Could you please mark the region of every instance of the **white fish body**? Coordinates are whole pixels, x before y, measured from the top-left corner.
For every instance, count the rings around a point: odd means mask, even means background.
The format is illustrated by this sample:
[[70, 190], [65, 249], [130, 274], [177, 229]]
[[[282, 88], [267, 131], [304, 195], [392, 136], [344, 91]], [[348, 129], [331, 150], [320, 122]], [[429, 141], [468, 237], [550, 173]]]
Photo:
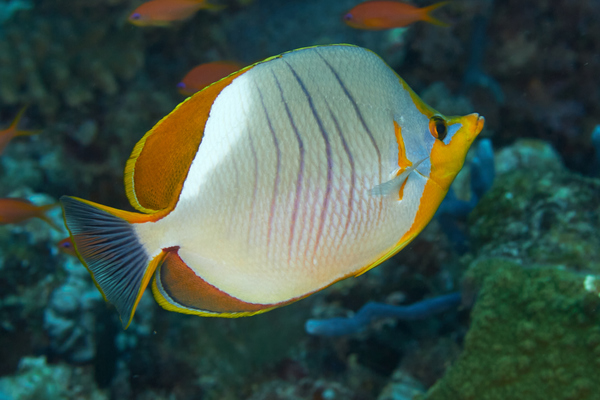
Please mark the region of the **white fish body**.
[[[430, 220], [446, 192], [447, 174], [452, 180], [462, 165], [468, 147], [483, 125], [483, 120], [476, 115], [446, 120], [447, 136], [441, 141], [430, 132], [432, 112], [380, 58], [370, 51], [353, 46], [341, 45], [308, 48], [284, 54], [246, 69], [221, 90], [210, 107], [202, 138], [172, 210], [160, 219], [131, 224], [137, 239], [148, 259], [160, 258], [165, 249], [173, 249], [195, 276], [237, 301], [271, 308], [303, 297], [346, 277], [359, 274], [379, 263], [404, 247]], [[181, 312], [235, 316], [236, 310], [224, 312], [198, 308], [178, 299], [176, 292], [161, 274], [162, 266], [155, 274], [154, 294], [163, 306]], [[437, 181], [432, 174], [432, 159], [446, 162], [442, 147], [451, 146], [453, 136], [461, 136], [460, 153], [450, 156], [452, 169]]]

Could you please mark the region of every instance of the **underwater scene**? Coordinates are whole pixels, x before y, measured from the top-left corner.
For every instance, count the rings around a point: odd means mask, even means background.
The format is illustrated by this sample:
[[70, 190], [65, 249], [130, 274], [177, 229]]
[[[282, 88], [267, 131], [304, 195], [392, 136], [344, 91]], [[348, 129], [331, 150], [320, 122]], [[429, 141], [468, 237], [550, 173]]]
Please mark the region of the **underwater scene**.
[[457, 0], [453, 1], [257, 0], [0, 0], [0, 400], [76, 399], [133, 400], [600, 400], [600, 2], [596, 0]]

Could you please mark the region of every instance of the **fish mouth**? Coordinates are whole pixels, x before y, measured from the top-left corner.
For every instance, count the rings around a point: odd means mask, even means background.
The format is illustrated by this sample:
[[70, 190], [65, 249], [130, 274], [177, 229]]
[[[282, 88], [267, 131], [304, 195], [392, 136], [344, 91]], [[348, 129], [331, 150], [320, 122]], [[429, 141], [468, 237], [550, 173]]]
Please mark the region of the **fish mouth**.
[[477, 120], [475, 128], [475, 134], [476, 136], [481, 132], [484, 127], [485, 123], [485, 118], [476, 113], [475, 114], [473, 114], [477, 116]]
[[485, 118], [477, 113], [473, 113], [462, 117], [457, 118], [457, 122], [459, 122], [462, 124], [468, 139], [468, 143], [472, 143], [482, 130], [485, 124]]
[[449, 126], [457, 123], [461, 125], [460, 131], [466, 133], [468, 143], [472, 143], [482, 130], [485, 124], [485, 118], [477, 113], [474, 113], [463, 116], [457, 116], [449, 117], [447, 121]]

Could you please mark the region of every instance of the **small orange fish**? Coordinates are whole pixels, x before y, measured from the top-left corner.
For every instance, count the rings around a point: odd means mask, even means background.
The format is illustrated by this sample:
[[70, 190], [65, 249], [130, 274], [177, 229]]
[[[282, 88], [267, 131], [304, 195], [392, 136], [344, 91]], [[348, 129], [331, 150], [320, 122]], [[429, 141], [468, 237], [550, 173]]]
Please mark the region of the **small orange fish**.
[[137, 26], [170, 26], [173, 22], [186, 20], [192, 17], [199, 9], [220, 9], [224, 7], [211, 4], [206, 0], [152, 0], [141, 5], [132, 12], [128, 19], [129, 22]]
[[205, 87], [243, 68], [242, 64], [232, 61], [218, 61], [201, 64], [197, 66], [188, 72], [182, 80], [177, 86], [181, 94], [189, 96], [201, 90]]
[[70, 236], [65, 238], [58, 242], [57, 246], [60, 251], [64, 253], [72, 256], [77, 257], [77, 254], [73, 243]]
[[57, 230], [62, 230], [45, 214], [48, 210], [57, 206], [57, 204], [53, 204], [41, 206], [37, 206], [27, 200], [14, 198], [4, 198], [0, 200], [0, 225], [5, 224], [10, 224], [19, 223], [31, 218], [38, 218], [43, 220]]
[[343, 19], [346, 24], [356, 29], [375, 30], [381, 30], [404, 27], [418, 21], [423, 21], [442, 26], [447, 26], [449, 25], [431, 16], [430, 12], [448, 3], [447, 1], [437, 3], [427, 7], [419, 8], [412, 5], [395, 1], [376, 1], [366, 1], [356, 6], [343, 15]]
[[41, 130], [20, 130], [16, 128], [21, 119], [27, 107], [27, 105], [20, 110], [15, 118], [11, 124], [7, 129], [0, 131], [0, 155], [8, 144], [14, 137], [21, 136], [35, 135], [36, 134], [41, 133]]

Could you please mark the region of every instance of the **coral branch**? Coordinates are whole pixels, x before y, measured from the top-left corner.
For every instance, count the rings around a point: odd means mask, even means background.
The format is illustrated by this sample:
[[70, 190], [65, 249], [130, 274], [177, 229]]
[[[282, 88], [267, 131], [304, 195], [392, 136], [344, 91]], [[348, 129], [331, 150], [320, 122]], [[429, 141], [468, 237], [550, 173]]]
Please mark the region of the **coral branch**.
[[460, 305], [461, 297], [460, 293], [455, 292], [450, 294], [437, 297], [425, 300], [406, 306], [396, 306], [382, 303], [370, 302], [365, 305], [352, 317], [348, 318], [310, 319], [306, 321], [305, 326], [307, 333], [318, 336], [326, 336], [330, 337], [347, 335], [360, 332], [367, 328], [372, 322], [378, 319], [387, 318], [391, 317], [403, 320], [413, 320], [424, 319], [430, 316]]

